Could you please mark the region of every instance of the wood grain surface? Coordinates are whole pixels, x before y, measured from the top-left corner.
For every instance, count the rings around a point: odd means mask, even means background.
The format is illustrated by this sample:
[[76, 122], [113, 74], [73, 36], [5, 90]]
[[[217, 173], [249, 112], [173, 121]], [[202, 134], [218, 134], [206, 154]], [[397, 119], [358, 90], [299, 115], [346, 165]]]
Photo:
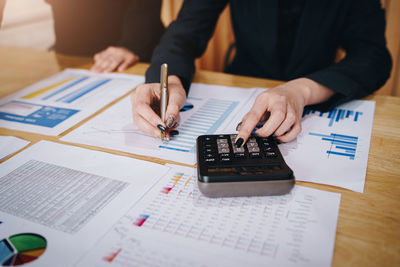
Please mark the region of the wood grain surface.
[[[297, 184], [328, 191], [342, 193], [333, 261], [332, 266], [400, 266], [400, 97], [372, 95], [365, 99], [376, 101], [376, 106], [364, 193], [358, 193], [336, 187], [303, 182], [297, 182]], [[66, 68], [89, 68], [92, 63], [91, 59], [58, 55], [52, 52], [42, 52], [26, 49], [7, 47], [0, 47], [0, 97], [3, 97]], [[262, 79], [238, 76], [206, 71], [199, 71], [195, 76], [194, 82], [242, 87], [276, 87], [281, 82]], [[0, 134], [17, 136], [35, 143], [41, 140], [46, 140], [63, 143], [58, 139], [108, 107], [109, 105], [92, 116], [57, 137], [48, 136], [0, 128]], [[78, 146], [151, 161], [159, 163], [168, 162], [163, 160], [100, 148], [75, 144]], [[147, 67], [147, 64], [138, 64], [125, 72], [143, 75]]]

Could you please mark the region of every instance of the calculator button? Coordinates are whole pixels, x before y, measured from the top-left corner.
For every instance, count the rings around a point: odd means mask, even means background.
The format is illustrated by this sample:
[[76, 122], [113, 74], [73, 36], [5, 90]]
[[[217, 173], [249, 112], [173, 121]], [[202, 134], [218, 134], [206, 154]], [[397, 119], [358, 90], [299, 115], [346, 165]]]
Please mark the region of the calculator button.
[[204, 163], [211, 164], [215, 164], [216, 162], [216, 158], [208, 158], [204, 160], [206, 162]]
[[263, 146], [270, 146], [270, 144], [267, 140], [263, 140], [262, 142]]
[[245, 150], [244, 147], [237, 148], [236, 146], [233, 146], [233, 152], [236, 153], [244, 153]]
[[227, 143], [218, 143], [217, 147], [218, 145], [218, 148], [229, 148], [229, 144]]
[[230, 154], [228, 153], [222, 153], [220, 154], [219, 154], [221, 158], [226, 157], [230, 157]]
[[204, 157], [205, 158], [211, 158], [215, 156], [214, 154], [208, 153], [209, 154], [205, 154]]
[[252, 137], [248, 139], [248, 143], [257, 143], [256, 138]]
[[230, 152], [229, 148], [218, 148], [218, 153], [229, 153]]
[[256, 143], [248, 143], [246, 144], [248, 148], [254, 147], [258, 147], [258, 144]]
[[259, 147], [249, 147], [248, 149], [249, 153], [256, 152], [260, 152], [260, 151]]
[[217, 144], [226, 143], [227, 144], [228, 143], [228, 139], [217, 139]]
[[211, 148], [215, 146], [211, 143], [204, 143], [204, 147], [207, 148]]
[[265, 156], [268, 158], [273, 158], [277, 157], [277, 154], [274, 152], [265, 152]]
[[261, 156], [260, 152], [251, 152], [253, 153], [249, 153], [249, 157], [252, 158], [261, 158]]
[[221, 157], [220, 160], [223, 164], [224, 163], [230, 162], [233, 160], [229, 157]]
[[235, 153], [234, 156], [236, 159], [245, 159], [246, 157], [245, 158], [245, 153]]
[[231, 134], [230, 136], [231, 140], [235, 141], [234, 140], [236, 139], [237, 135], [238, 134]]
[[205, 151], [207, 153], [215, 153], [215, 149], [211, 148], [206, 148]]
[[213, 139], [210, 137], [205, 137], [204, 140], [207, 141], [211, 141]]
[[264, 147], [263, 150], [265, 152], [272, 152], [273, 151], [272, 147], [271, 147], [267, 146], [269, 147]]

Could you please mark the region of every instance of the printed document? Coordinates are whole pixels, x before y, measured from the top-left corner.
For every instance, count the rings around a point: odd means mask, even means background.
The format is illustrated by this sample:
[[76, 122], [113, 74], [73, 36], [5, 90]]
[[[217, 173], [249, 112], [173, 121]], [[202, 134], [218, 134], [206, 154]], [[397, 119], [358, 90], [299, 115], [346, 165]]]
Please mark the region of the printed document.
[[0, 134], [0, 160], [1, 160], [11, 155], [20, 150], [29, 144], [31, 142], [12, 136], [1, 136]]
[[41, 141], [16, 155], [0, 165], [0, 266], [14, 266], [29, 263], [29, 266], [72, 266], [90, 249], [103, 234], [141, 198], [144, 193], [169, 171], [169, 167], [135, 159], [45, 141]]
[[201, 195], [196, 185], [195, 169], [170, 165], [173, 169], [164, 177], [124, 216], [119, 220], [77, 266], [85, 266], [319, 266], [330, 266], [333, 254], [340, 199], [340, 194], [317, 190], [297, 185], [288, 195], [265, 197], [208, 198]]
[[190, 92], [186, 103], [180, 113], [180, 118], [179, 135], [171, 138], [169, 142], [165, 143], [161, 142], [160, 139], [147, 135], [140, 131], [137, 126], [133, 123], [131, 102], [129, 97], [125, 98], [89, 121], [62, 138], [63, 141], [85, 144], [113, 149], [136, 154], [144, 155], [190, 164], [195, 164], [196, 138], [200, 135], [206, 134], [227, 133], [231, 133], [232, 125], [236, 126], [240, 121], [241, 118], [237, 119], [237, 115], [249, 101], [256, 89], [245, 89], [230, 87], [200, 84], [192, 84]]
[[78, 123], [109, 103], [122, 96], [144, 81], [144, 77], [142, 76], [123, 74], [94, 74], [87, 70], [67, 69], [59, 73], [32, 85], [0, 100], [0, 128], [6, 128], [49, 135], [58, 135]]

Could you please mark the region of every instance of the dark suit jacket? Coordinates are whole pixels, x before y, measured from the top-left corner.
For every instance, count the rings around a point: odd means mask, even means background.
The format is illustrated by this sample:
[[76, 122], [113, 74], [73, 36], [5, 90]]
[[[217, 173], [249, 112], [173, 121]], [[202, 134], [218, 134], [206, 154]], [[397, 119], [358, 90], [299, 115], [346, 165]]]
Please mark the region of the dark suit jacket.
[[57, 52], [76, 55], [83, 55], [90, 56], [110, 46], [122, 46], [127, 48], [139, 55], [141, 61], [149, 61], [154, 48], [158, 43], [164, 31], [164, 27], [160, 18], [161, 0], [54, 0], [45, 0], [51, 5], [53, 13], [56, 42], [54, 47]]
[[[165, 62], [169, 64], [169, 75], [178, 75], [187, 91], [189, 87], [194, 73], [194, 59], [203, 53], [212, 34], [219, 15], [229, 2], [231, 9], [231, 14], [237, 49], [235, 57], [227, 72], [235, 74], [283, 80], [289, 80], [301, 77], [307, 77], [328, 87], [336, 92], [335, 96], [317, 108], [326, 109], [349, 100], [366, 96], [381, 87], [389, 77], [391, 66], [391, 60], [384, 37], [385, 23], [384, 12], [381, 8], [379, 0], [305, 0], [292, 51], [286, 51], [292, 54], [285, 65], [281, 66], [277, 43], [278, 17], [279, 9], [278, 0], [254, 0], [250, 1], [236, 0], [185, 0], [177, 20], [170, 25], [153, 54], [151, 64], [146, 74], [146, 82], [159, 82], [160, 65]], [[338, 63], [334, 63], [336, 52], [340, 46], [346, 51], [346, 58]]]

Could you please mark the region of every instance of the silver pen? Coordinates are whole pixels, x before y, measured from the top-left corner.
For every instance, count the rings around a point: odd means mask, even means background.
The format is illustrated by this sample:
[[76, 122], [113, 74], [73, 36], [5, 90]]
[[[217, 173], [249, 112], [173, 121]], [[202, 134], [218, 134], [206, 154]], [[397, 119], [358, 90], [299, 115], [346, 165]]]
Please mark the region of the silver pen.
[[[161, 65], [160, 87], [160, 108], [161, 118], [164, 123], [165, 123], [166, 115], [166, 111], [168, 99], [168, 65], [165, 63]], [[161, 141], [164, 141], [165, 136], [165, 132], [161, 131]]]

